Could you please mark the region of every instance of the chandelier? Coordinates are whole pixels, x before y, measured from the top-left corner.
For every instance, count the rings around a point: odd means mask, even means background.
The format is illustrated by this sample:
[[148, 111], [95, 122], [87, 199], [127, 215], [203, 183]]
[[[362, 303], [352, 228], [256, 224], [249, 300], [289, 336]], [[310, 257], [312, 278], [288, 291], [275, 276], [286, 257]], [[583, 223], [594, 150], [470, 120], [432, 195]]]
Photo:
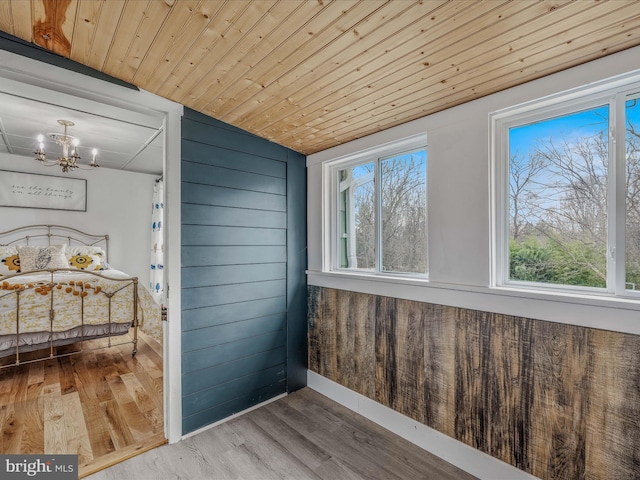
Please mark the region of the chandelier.
[[68, 172], [79, 168], [84, 169], [91, 169], [99, 166], [96, 160], [98, 151], [94, 148], [92, 151], [92, 161], [87, 165], [82, 165], [77, 163], [81, 158], [78, 153], [79, 140], [67, 134], [68, 127], [75, 126], [73, 122], [66, 120], [58, 120], [57, 122], [65, 128], [63, 134], [57, 133], [49, 133], [47, 136], [57, 144], [62, 146], [63, 154], [55, 160], [47, 160], [44, 148], [44, 137], [41, 133], [37, 138], [38, 142], [38, 147], [34, 153], [37, 161], [46, 166], [60, 166], [63, 172]]

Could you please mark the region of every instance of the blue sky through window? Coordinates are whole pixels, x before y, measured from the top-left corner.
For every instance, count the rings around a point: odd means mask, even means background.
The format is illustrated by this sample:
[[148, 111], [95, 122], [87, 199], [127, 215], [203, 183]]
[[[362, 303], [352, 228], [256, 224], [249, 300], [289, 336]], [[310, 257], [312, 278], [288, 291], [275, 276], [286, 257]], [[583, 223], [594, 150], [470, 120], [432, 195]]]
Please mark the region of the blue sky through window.
[[597, 108], [548, 119], [517, 127], [510, 128], [509, 137], [509, 149], [510, 157], [517, 153], [520, 159], [526, 159], [528, 155], [536, 146], [537, 142], [545, 142], [551, 139], [555, 142], [563, 140], [572, 143], [574, 139], [596, 135], [600, 132], [606, 132], [608, 128], [608, 104]]
[[[509, 128], [509, 152], [511, 157], [517, 153], [519, 158], [525, 158], [535, 147], [537, 141], [546, 141], [550, 139], [557, 141], [564, 139], [570, 142], [576, 138], [595, 135], [600, 132], [606, 132], [608, 128], [608, 104], [592, 109], [566, 115], [516, 127]], [[626, 120], [637, 126], [640, 126], [640, 99], [634, 99], [626, 102]]]

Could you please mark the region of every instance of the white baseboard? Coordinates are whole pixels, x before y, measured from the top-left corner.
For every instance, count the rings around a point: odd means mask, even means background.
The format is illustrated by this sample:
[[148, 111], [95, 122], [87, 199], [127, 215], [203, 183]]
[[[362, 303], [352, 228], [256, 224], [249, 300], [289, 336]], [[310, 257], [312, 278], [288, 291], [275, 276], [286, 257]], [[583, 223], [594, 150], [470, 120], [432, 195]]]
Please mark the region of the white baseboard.
[[307, 377], [308, 387], [318, 392], [418, 446], [482, 480], [538, 480], [537, 478], [525, 472], [420, 423], [366, 397], [309, 370]]

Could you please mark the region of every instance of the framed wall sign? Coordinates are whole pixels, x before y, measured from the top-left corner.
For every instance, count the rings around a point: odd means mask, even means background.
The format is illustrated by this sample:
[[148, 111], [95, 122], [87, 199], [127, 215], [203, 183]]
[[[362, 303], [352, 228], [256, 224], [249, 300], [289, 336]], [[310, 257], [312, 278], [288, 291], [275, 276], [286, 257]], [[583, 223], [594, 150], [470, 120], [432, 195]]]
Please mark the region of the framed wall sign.
[[87, 211], [87, 180], [83, 179], [56, 176], [0, 170], [0, 206], [77, 211]]

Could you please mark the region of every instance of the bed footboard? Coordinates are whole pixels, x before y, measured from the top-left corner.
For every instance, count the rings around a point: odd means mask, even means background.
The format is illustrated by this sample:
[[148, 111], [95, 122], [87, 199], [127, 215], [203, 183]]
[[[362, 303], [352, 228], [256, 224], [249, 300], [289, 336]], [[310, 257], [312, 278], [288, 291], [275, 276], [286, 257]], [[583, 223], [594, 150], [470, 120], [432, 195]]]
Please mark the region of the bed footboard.
[[[73, 271], [53, 269], [6, 276], [0, 282], [0, 357], [14, 357], [12, 363], [3, 362], [2, 368], [80, 353], [86, 350], [84, 342], [99, 338], [107, 338], [107, 345], [101, 348], [132, 343], [132, 355], [137, 354], [139, 320], [138, 303], [138, 277], [129, 277], [119, 272], [109, 275], [110, 270], [100, 274], [89, 271]], [[58, 347], [78, 343], [80, 350], [68, 353], [58, 353]], [[37, 350], [48, 350], [48, 355], [34, 359], [25, 354]], [[131, 329], [133, 338], [125, 341], [113, 343], [112, 339], [128, 334]]]

